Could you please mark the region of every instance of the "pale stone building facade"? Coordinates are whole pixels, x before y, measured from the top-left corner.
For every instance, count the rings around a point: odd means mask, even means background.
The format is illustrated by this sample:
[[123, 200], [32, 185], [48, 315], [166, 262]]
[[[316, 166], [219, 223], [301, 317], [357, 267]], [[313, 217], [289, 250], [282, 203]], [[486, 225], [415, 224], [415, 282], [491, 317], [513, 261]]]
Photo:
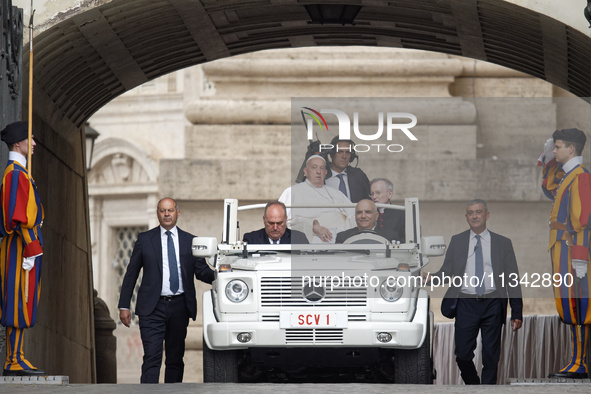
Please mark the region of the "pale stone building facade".
[[[513, 239], [521, 272], [550, 272], [546, 251], [548, 202], [542, 195], [536, 160], [542, 145], [555, 128], [577, 126], [588, 132], [587, 105], [543, 81], [487, 63], [435, 53], [392, 49], [346, 47], [267, 51], [230, 58], [175, 72], [126, 93], [97, 112], [89, 121], [101, 134], [95, 146], [89, 187], [94, 286], [109, 306], [113, 319], [118, 320], [117, 302], [120, 283], [136, 234], [157, 225], [155, 210], [158, 199], [167, 195], [179, 200], [181, 214], [178, 226], [195, 234], [221, 237], [222, 200], [229, 197], [238, 198], [242, 203], [265, 202], [276, 198], [292, 183], [304, 153], [305, 145], [292, 140], [291, 97], [404, 97], [415, 101], [422, 122], [416, 129], [423, 143], [409, 146], [400, 156], [362, 157], [359, 164], [370, 178], [386, 176], [395, 183], [395, 199], [416, 195], [421, 201], [422, 232], [426, 235], [444, 234], [446, 240], [467, 227], [463, 217], [465, 200], [477, 197], [489, 200], [491, 213], [490, 228]], [[137, 330], [118, 327], [119, 382], [138, 381], [142, 350]], [[188, 334], [185, 381], [199, 381], [200, 315]], [[536, 289], [526, 301], [526, 313], [553, 313], [550, 289]], [[263, 227], [259, 213], [251, 213], [239, 222], [243, 232]], [[427, 270], [438, 270], [442, 260], [434, 260]], [[520, 98], [512, 103], [497, 99], [504, 97]], [[431, 308], [438, 312], [438, 301], [435, 297]]]

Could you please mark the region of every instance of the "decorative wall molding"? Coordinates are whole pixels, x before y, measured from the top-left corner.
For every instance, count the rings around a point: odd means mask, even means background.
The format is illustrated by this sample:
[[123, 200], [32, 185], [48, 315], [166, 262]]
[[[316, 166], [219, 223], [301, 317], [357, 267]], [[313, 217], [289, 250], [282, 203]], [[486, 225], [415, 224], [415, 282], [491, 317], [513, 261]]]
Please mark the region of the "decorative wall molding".
[[94, 196], [108, 194], [130, 194], [155, 193], [157, 189], [158, 175], [157, 164], [139, 147], [123, 139], [111, 138], [96, 144], [94, 153], [95, 163], [89, 173], [89, 195]]

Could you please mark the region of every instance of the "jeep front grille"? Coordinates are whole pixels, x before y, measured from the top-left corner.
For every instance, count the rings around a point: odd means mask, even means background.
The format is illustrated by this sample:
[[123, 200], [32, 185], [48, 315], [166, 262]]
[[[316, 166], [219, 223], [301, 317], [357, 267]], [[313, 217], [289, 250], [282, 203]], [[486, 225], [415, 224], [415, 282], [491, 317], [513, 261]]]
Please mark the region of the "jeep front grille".
[[343, 329], [285, 329], [285, 335], [286, 343], [307, 343], [311, 344], [332, 343], [343, 343]]
[[345, 286], [335, 287], [331, 289], [330, 286], [322, 290], [324, 294], [319, 301], [310, 301], [303, 296], [302, 277], [263, 277], [261, 280], [261, 307], [363, 307], [367, 305], [367, 287]]

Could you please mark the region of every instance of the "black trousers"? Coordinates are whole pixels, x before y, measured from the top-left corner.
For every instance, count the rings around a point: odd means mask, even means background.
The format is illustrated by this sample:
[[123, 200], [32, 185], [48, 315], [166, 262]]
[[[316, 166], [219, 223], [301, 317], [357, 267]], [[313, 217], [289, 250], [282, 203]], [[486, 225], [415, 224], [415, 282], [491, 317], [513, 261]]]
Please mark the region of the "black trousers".
[[[457, 313], [455, 320], [455, 349], [456, 361], [461, 373], [462, 378], [465, 384], [496, 384], [498, 364], [500, 356], [502, 326], [506, 318], [503, 314], [503, 299], [493, 298], [480, 300], [468, 298], [458, 298]], [[477, 338], [479, 330], [481, 331], [482, 347], [482, 379], [479, 378], [478, 373], [473, 362], [474, 354], [477, 344]]]
[[150, 315], [139, 318], [140, 331], [144, 352], [142, 368], [141, 383], [158, 383], [162, 361], [162, 351], [164, 342], [165, 360], [165, 383], [182, 382], [184, 370], [183, 358], [185, 350], [185, 341], [189, 319], [186, 309], [184, 296], [177, 296], [170, 300], [160, 299], [155, 309]]

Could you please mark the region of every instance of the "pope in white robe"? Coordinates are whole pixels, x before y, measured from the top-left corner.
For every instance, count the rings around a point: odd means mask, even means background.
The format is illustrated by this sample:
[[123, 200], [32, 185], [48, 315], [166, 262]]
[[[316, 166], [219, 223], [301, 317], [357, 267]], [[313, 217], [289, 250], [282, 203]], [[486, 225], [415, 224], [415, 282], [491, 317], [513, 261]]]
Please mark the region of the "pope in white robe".
[[[287, 208], [288, 226], [292, 229], [303, 232], [311, 243], [334, 243], [337, 233], [356, 226], [353, 208], [342, 208], [327, 207], [323, 208]], [[327, 172], [325, 159], [318, 155], [312, 155], [307, 161], [304, 170], [306, 177], [305, 181], [287, 188], [278, 199], [287, 205], [304, 204], [346, 204], [351, 202], [344, 194], [337, 189], [325, 186], [324, 181]]]

